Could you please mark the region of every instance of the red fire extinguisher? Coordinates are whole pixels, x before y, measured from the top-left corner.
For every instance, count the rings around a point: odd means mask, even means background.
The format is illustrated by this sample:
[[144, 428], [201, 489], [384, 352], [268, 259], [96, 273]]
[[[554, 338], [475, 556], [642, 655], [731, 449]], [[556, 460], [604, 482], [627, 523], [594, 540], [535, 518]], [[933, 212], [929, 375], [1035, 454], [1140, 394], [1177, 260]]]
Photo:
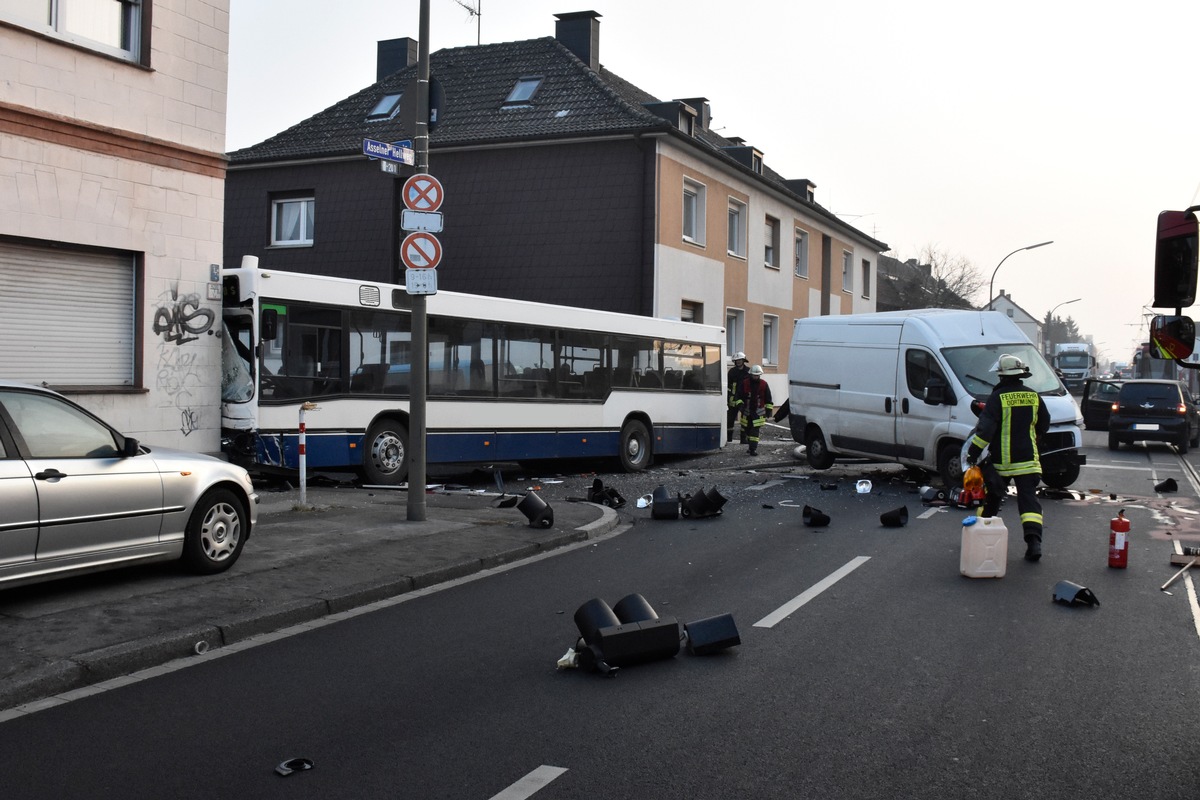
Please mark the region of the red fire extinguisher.
[[1129, 546], [1128, 535], [1130, 531], [1130, 522], [1124, 515], [1124, 510], [1120, 510], [1117, 516], [1110, 521], [1110, 534], [1108, 566], [1112, 568], [1126, 568], [1128, 564], [1128, 550]]

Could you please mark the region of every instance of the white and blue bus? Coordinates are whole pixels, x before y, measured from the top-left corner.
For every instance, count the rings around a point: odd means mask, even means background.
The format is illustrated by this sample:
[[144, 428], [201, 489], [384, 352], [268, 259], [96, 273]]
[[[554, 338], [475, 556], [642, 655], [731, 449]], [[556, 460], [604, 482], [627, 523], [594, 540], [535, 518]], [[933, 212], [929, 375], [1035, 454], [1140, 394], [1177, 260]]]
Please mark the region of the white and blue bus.
[[[720, 448], [724, 440], [723, 328], [663, 319], [450, 292], [427, 297], [428, 368], [426, 422], [426, 463], [434, 464], [613, 458], [628, 472], [647, 468], [655, 455], [700, 453]], [[223, 271], [222, 443], [232, 461], [261, 472], [295, 473], [299, 466], [299, 411], [306, 402], [318, 407], [306, 413], [306, 466], [312, 470], [355, 470], [370, 484], [400, 484], [407, 477], [412, 298], [403, 286], [245, 267]]]

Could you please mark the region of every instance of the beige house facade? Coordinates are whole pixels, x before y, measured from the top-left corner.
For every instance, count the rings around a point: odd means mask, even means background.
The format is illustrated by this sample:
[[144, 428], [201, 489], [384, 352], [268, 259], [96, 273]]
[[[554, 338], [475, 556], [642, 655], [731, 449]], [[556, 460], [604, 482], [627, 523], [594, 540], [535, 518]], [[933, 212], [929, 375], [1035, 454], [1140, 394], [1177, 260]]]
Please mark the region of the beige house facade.
[[[728, 353], [744, 351], [751, 363], [761, 364], [777, 402], [787, 397], [788, 352], [794, 320], [810, 316], [874, 312], [879, 243], [867, 237], [854, 237], [852, 227], [834, 225], [783, 191], [775, 191], [718, 158], [705, 159], [665, 138], [659, 140], [655, 307], [654, 316], [685, 319], [726, 327]], [[811, 190], [811, 183], [795, 182]]]
[[0, 379], [44, 384], [64, 392], [124, 432], [151, 443], [204, 452], [219, 451], [221, 326], [219, 268], [222, 255], [229, 0], [29, 0], [0, 4], [0, 186]]

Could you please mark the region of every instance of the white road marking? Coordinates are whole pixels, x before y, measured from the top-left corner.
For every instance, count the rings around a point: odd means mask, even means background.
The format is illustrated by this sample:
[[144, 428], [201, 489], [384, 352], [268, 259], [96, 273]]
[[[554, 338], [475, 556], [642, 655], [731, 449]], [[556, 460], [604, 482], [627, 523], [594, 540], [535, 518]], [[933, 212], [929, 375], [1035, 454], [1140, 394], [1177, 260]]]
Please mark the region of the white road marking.
[[746, 491], [760, 491], [777, 486], [782, 485], [786, 482], [782, 480], [773, 480], [764, 483], [752, 486], [746, 487]]
[[932, 506], [916, 518], [921, 519], [927, 519], [934, 515], [939, 513], [945, 509], [936, 506]]
[[863, 564], [871, 557], [859, 556], [849, 562], [792, 600], [754, 624], [753, 627], [771, 628]]
[[525, 800], [567, 771], [563, 768], [543, 765], [529, 773], [507, 788], [492, 797], [491, 800]]

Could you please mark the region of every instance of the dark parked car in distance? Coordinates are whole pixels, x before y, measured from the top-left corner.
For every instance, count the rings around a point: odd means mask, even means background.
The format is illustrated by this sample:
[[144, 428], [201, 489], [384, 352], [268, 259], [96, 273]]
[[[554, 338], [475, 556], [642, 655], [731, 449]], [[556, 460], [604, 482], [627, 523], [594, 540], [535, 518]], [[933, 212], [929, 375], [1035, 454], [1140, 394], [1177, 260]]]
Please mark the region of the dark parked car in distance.
[[1086, 428], [1090, 430], [1108, 430], [1110, 417], [1113, 405], [1116, 402], [1121, 385], [1126, 381], [1119, 379], [1103, 379], [1091, 378], [1084, 382], [1080, 406]]
[[1185, 384], [1172, 380], [1137, 379], [1124, 382], [1121, 386], [1109, 418], [1108, 448], [1115, 451], [1121, 443], [1129, 444], [1135, 441], [1159, 441], [1173, 444], [1182, 455], [1191, 447], [1200, 446], [1200, 407]]

